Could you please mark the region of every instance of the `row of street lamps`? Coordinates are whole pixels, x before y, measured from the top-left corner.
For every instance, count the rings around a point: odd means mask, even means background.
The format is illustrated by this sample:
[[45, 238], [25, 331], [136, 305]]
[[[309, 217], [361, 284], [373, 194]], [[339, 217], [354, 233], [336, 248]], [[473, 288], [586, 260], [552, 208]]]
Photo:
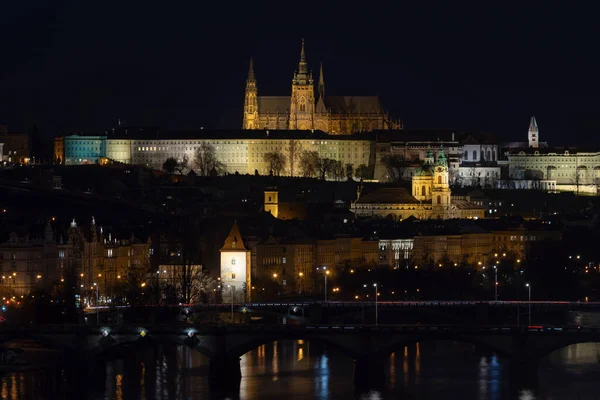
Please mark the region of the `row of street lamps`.
[[[373, 286], [375, 289], [375, 325], [378, 326], [378, 284], [374, 282]], [[324, 272], [324, 301], [327, 301], [327, 278], [330, 273], [326, 266], [320, 267]], [[528, 317], [529, 325], [531, 325], [531, 286], [528, 282], [525, 286], [528, 288]], [[498, 301], [498, 274], [497, 276], [498, 269], [496, 265], [494, 265], [495, 285], [494, 284], [495, 294], [495, 301]], [[367, 288], [366, 284], [362, 287]], [[316, 269], [319, 270], [319, 268]]]

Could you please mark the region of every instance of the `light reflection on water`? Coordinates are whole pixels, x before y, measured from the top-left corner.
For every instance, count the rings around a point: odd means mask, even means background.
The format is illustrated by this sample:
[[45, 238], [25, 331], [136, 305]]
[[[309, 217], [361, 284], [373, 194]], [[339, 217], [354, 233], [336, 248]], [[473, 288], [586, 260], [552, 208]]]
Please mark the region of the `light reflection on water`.
[[536, 390], [510, 387], [507, 362], [493, 354], [479, 352], [473, 346], [454, 342], [424, 342], [403, 347], [389, 357], [386, 374], [388, 383], [384, 392], [353, 393], [353, 361], [346, 356], [320, 344], [299, 340], [275, 342], [263, 345], [243, 356], [240, 361], [242, 373], [238, 394], [223, 395], [210, 390], [207, 380], [208, 359], [188, 347], [161, 346], [126, 355], [98, 366], [94, 372], [77, 373], [81, 368], [32, 371], [0, 376], [0, 398], [6, 399], [49, 398], [72, 398], [74, 394], [85, 391], [90, 399], [179, 399], [202, 398], [222, 399], [226, 397], [245, 399], [363, 399], [367, 400], [414, 399], [538, 400], [599, 399], [600, 364], [598, 360], [600, 344], [592, 343], [574, 345], [553, 353], [540, 362], [538, 386]]

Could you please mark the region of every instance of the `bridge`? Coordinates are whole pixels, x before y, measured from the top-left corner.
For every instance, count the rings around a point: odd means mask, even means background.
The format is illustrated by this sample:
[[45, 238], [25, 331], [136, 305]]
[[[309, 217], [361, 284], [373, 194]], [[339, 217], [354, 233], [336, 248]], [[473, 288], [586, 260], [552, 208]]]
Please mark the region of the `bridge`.
[[[533, 321], [537, 323], [595, 325], [600, 323], [600, 302], [533, 301], [377, 301], [377, 312], [380, 322], [391, 324], [472, 324], [519, 325], [528, 322], [529, 312], [534, 316]], [[360, 324], [375, 322], [375, 303], [364, 301], [297, 301], [295, 302], [261, 302], [225, 304], [202, 304], [173, 306], [169, 308], [178, 312], [190, 313], [197, 317], [206, 317], [202, 322], [207, 323], [230, 319], [229, 314], [235, 314], [237, 322], [249, 321], [251, 317], [263, 317], [263, 323], [269, 319], [281, 324], [285, 319], [292, 319], [298, 322], [310, 324]], [[88, 307], [87, 311], [91, 313], [117, 312], [125, 312], [133, 309], [127, 306], [119, 307], [104, 307]], [[152, 316], [151, 310], [162, 308], [154, 306], [141, 306], [134, 309], [143, 311], [139, 315]], [[246, 318], [241, 318], [242, 313]]]
[[537, 381], [537, 364], [539, 359], [554, 351], [572, 344], [591, 342], [600, 342], [600, 327], [489, 326], [365, 325], [277, 325], [273, 326], [257, 325], [127, 325], [111, 326], [65, 325], [13, 326], [8, 325], [0, 327], [0, 343], [18, 339], [30, 339], [62, 350], [75, 356], [81, 364], [102, 358], [107, 352], [130, 350], [142, 346], [158, 343], [171, 343], [190, 347], [209, 357], [209, 381], [213, 386], [230, 385], [241, 378], [240, 357], [250, 351], [264, 344], [281, 340], [301, 340], [316, 341], [339, 350], [354, 360], [355, 368], [354, 383], [358, 389], [382, 387], [385, 383], [384, 360], [393, 353], [415, 343], [434, 340], [455, 341], [469, 343], [508, 359], [512, 376], [522, 385], [532, 385]]

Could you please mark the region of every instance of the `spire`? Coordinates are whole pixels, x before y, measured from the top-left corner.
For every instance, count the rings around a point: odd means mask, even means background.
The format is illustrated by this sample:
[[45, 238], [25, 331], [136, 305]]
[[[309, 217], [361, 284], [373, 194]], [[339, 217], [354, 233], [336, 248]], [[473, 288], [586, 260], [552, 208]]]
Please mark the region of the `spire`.
[[530, 120], [530, 123], [529, 130], [538, 130], [538, 128], [536, 120], [534, 116], [532, 116]]
[[323, 63], [321, 61], [320, 66], [320, 71], [318, 87], [319, 96], [324, 99], [325, 92], [324, 81], [323, 67]]
[[539, 129], [536, 120], [534, 116], [532, 116], [530, 120], [530, 124], [528, 134], [529, 147], [532, 148], [538, 148], [539, 146]]
[[298, 84], [303, 85], [312, 84], [312, 78], [309, 73], [305, 54], [304, 39], [302, 39], [302, 43], [301, 50], [300, 60], [297, 73], [294, 74], [294, 81], [293, 79], [294, 84]]
[[249, 69], [247, 81], [255, 81], [255, 79], [253, 67], [253, 60], [254, 59], [250, 58], [249, 67]]

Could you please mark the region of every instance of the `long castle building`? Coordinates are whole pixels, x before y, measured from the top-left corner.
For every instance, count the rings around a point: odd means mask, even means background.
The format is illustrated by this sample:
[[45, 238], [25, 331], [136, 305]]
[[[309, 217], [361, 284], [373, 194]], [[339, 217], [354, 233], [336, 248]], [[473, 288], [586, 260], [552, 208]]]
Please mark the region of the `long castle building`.
[[378, 130], [401, 129], [401, 122], [391, 120], [381, 104], [379, 96], [326, 96], [322, 62], [320, 66], [320, 74], [316, 94], [312, 72], [308, 70], [303, 39], [298, 69], [292, 79], [291, 95], [285, 96], [259, 96], [252, 58], [250, 62], [248, 77], [246, 82], [242, 129], [318, 130], [335, 135]]

